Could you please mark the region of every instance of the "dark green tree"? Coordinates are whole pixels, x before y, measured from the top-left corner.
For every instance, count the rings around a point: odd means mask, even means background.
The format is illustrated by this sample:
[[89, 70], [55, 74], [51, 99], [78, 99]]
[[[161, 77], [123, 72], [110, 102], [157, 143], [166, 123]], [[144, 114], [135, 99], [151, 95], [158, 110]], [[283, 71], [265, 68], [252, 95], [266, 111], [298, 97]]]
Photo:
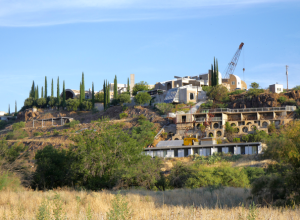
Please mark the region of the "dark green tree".
[[210, 76], [211, 80], [211, 86], [214, 86], [214, 76], [213, 65], [211, 65], [211, 78]]
[[117, 77], [115, 74], [114, 85], [114, 90], [113, 99], [115, 99], [116, 100], [118, 95], [117, 86]]
[[144, 104], [149, 104], [151, 99], [153, 98], [147, 93], [149, 92], [142, 92], [138, 93], [135, 97], [135, 102], [141, 105]]
[[35, 85], [34, 81], [33, 81], [30, 93], [30, 97], [33, 98], [35, 98]]
[[83, 93], [82, 87], [82, 83], [80, 81], [80, 94], [79, 99], [80, 105], [81, 105], [83, 101], [82, 97], [83, 97], [82, 93]]
[[52, 77], [51, 90], [51, 97], [54, 97], [54, 90], [53, 85], [54, 87], [53, 83], [53, 79]]
[[148, 91], [148, 83], [143, 81], [140, 82], [135, 84], [133, 88], [132, 95], [134, 96], [138, 93], [136, 92], [143, 91]]
[[44, 94], [43, 87], [42, 85], [41, 92], [41, 98], [44, 98]]
[[129, 79], [128, 77], [127, 84], [127, 93], [128, 91], [130, 96], [130, 88]]
[[17, 110], [17, 101], [15, 101], [15, 113], [19, 112]]
[[59, 82], [59, 78], [58, 76], [57, 83], [57, 105], [59, 109], [60, 103], [60, 93]]
[[47, 98], [47, 77], [45, 75], [45, 89], [44, 98]]
[[84, 76], [84, 72], [82, 72], [82, 83], [81, 81], [82, 85], [82, 100], [86, 99], [85, 98], [85, 87]]
[[38, 85], [35, 89], [35, 97], [34, 97], [37, 101], [38, 97]]
[[109, 107], [110, 103], [110, 86], [108, 81], [107, 86], [107, 101], [106, 99], [107, 103], [106, 102], [107, 109]]
[[216, 66], [215, 79], [215, 85], [218, 85], [219, 83], [219, 76], [218, 72], [219, 74], [218, 67], [218, 61], [216, 58]]
[[94, 87], [94, 83], [92, 83], [92, 108], [94, 108], [95, 104], [95, 100]]
[[104, 105], [104, 109], [106, 109], [106, 84], [104, 79], [103, 87], [104, 99], [104, 103], [103, 101]]
[[8, 114], [10, 114], [10, 105], [9, 103], [8, 110]]
[[63, 99], [62, 106], [65, 107], [66, 107], [66, 96], [65, 85], [65, 81], [63, 81]]

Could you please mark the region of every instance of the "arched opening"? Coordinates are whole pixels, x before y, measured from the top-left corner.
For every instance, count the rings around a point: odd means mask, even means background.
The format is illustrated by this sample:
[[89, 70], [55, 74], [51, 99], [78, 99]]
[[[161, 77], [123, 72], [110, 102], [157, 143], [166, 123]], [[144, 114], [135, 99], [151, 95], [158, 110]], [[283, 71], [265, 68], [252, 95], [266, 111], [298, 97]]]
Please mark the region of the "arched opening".
[[214, 129], [218, 129], [219, 128], [219, 124], [217, 123], [216, 123], [213, 125]]
[[233, 127], [237, 125], [234, 123], [231, 124], [232, 128]]
[[70, 99], [71, 97], [71, 99], [75, 98], [73, 93], [70, 91], [66, 91], [66, 100]]
[[249, 132], [248, 131], [248, 128], [247, 127], [243, 127], [242, 131], [245, 133]]
[[177, 138], [175, 138], [175, 140], [180, 140]]
[[239, 131], [239, 128], [235, 128], [235, 133], [239, 133], [240, 129]]
[[219, 137], [223, 134], [222, 133], [221, 131], [217, 131], [217, 137]]
[[252, 131], [256, 130], [256, 126], [254, 125], [252, 125], [251, 128]]
[[252, 122], [248, 122], [247, 125], [250, 125], [251, 123]]
[[264, 128], [268, 127], [268, 123], [267, 122], [263, 122], [262, 125], [263, 129]]
[[173, 89], [172, 88], [172, 87], [171, 83], [167, 83], [167, 90]]
[[213, 137], [213, 133], [209, 133], [209, 137]]

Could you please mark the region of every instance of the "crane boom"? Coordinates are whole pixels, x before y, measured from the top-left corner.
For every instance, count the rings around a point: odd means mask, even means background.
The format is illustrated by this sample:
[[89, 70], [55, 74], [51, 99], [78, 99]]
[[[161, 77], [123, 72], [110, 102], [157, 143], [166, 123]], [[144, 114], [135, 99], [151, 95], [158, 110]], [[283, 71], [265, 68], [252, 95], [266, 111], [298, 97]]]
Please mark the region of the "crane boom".
[[239, 47], [232, 59], [230, 63], [229, 63], [225, 73], [224, 79], [227, 81], [229, 80], [230, 74], [233, 74], [239, 59], [240, 55], [241, 52], [244, 45], [243, 41], [239, 46]]

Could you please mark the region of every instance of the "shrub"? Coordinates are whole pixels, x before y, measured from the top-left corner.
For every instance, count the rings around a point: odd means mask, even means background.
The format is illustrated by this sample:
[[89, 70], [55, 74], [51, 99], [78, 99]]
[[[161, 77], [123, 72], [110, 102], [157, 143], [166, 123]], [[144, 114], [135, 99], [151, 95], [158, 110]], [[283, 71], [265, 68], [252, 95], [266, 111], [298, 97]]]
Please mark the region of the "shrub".
[[296, 86], [292, 89], [297, 91], [300, 90], [300, 85]]
[[146, 92], [139, 92], [135, 97], [134, 99], [136, 100], [134, 101], [140, 105], [145, 104], [149, 104], [151, 99], [153, 98]]
[[57, 99], [54, 97], [48, 97], [48, 105], [51, 107], [55, 106], [57, 103]]
[[168, 135], [168, 133], [166, 132], [162, 132], [161, 135], [162, 138], [166, 139]]
[[213, 105], [213, 101], [211, 100], [209, 100], [205, 103], [201, 104], [201, 108], [204, 108], [208, 109], [212, 107]]
[[41, 108], [46, 106], [47, 102], [48, 101], [44, 98], [39, 98], [41, 99], [37, 99], [36, 104], [37, 102], [37, 105]]
[[259, 84], [255, 82], [253, 82], [253, 84], [252, 82], [250, 86], [254, 89], [258, 89], [259, 88]]
[[147, 120], [147, 118], [144, 114], [140, 114], [142, 115], [139, 115], [138, 120]]
[[126, 93], [121, 93], [123, 94], [119, 94], [118, 97], [120, 103], [122, 104], [127, 103], [131, 103], [130, 95]]
[[102, 92], [98, 92], [100, 93], [95, 94], [95, 102], [103, 103], [104, 101], [104, 93]]
[[128, 110], [128, 106], [124, 105], [122, 107], [122, 111], [124, 111]]
[[13, 130], [17, 130], [25, 127], [26, 123], [24, 122], [20, 122], [18, 123], [14, 123], [12, 126]]
[[128, 205], [128, 203], [126, 200], [125, 196], [122, 196], [119, 191], [117, 195], [115, 195], [115, 196], [111, 203], [111, 207], [112, 207], [108, 213], [107, 211], [107, 219], [112, 220], [123, 220], [132, 219], [132, 212]]
[[164, 115], [171, 111], [171, 110], [175, 108], [174, 107], [172, 104], [166, 103], [159, 103], [154, 106], [160, 111], [160, 114]]
[[250, 97], [257, 96], [262, 93], [264, 93], [264, 89], [255, 89], [251, 88], [253, 89], [249, 89], [246, 94], [246, 97], [249, 97], [252, 96]]
[[42, 136], [44, 134], [41, 132], [34, 132], [34, 134], [32, 135], [37, 136]]
[[237, 143], [240, 142], [240, 138], [233, 138], [233, 142]]
[[222, 85], [218, 85], [214, 86], [208, 93], [207, 91], [207, 94], [209, 98], [214, 100], [216, 101], [220, 101], [224, 99], [224, 98], [228, 96], [228, 89]]
[[264, 169], [259, 167], [244, 167], [245, 172], [246, 171], [248, 178], [250, 182], [251, 185], [256, 179], [257, 179], [264, 175], [265, 173]]
[[53, 131], [53, 136], [57, 136], [60, 135], [60, 132], [55, 129]]
[[71, 128], [73, 128], [78, 124], [80, 124], [80, 121], [78, 120], [74, 120], [70, 122], [64, 125]]
[[274, 123], [270, 123], [272, 124], [268, 125], [268, 132], [271, 133], [275, 132], [276, 131], [276, 127]]
[[276, 100], [281, 104], [282, 104], [288, 99], [286, 97], [282, 96], [281, 96]]
[[25, 105], [28, 109], [28, 107], [32, 107], [35, 103], [35, 99], [31, 97], [29, 98], [27, 98], [24, 102], [24, 107]]
[[79, 107], [80, 104], [78, 99], [68, 99], [67, 101], [66, 99], [67, 110], [69, 111], [74, 110], [72, 111], [77, 111]]
[[8, 123], [5, 121], [0, 120], [0, 130], [5, 128], [6, 127]]
[[20, 188], [21, 184], [20, 180], [11, 173], [6, 171], [4, 172], [0, 172], [0, 191], [5, 189], [9, 189], [14, 191], [15, 190], [19, 188]]
[[204, 86], [203, 85], [202, 90], [208, 93], [208, 91], [209, 93], [212, 88], [212, 86]]
[[228, 106], [228, 105], [224, 103], [221, 103], [214, 105], [218, 108], [227, 108]]
[[26, 137], [28, 137], [28, 133], [24, 130], [15, 130], [12, 132], [8, 132], [6, 136], [6, 140], [13, 140], [22, 139]]
[[296, 105], [296, 101], [294, 99], [290, 99], [285, 103], [288, 105]]
[[248, 135], [244, 135], [242, 138], [242, 139], [244, 142], [248, 142], [249, 140], [249, 136]]
[[240, 94], [246, 92], [243, 90], [236, 90], [232, 92], [227, 95], [235, 95]]
[[148, 86], [147, 82], [142, 81], [140, 82], [135, 84], [133, 88], [132, 89], [132, 95], [135, 96], [136, 96], [139, 91], [148, 91]]
[[126, 113], [120, 113], [119, 115], [120, 119], [127, 118], [128, 116], [128, 114]]
[[92, 102], [87, 100], [85, 102], [84, 100], [81, 104], [82, 109], [87, 110], [91, 110], [92, 108]]

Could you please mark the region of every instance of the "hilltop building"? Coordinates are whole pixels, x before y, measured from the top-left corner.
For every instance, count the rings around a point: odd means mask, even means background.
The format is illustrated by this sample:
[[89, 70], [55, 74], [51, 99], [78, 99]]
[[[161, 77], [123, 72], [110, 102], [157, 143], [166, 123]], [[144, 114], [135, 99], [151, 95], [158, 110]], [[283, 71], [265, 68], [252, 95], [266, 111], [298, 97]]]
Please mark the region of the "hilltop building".
[[277, 84], [274, 84], [269, 86], [269, 90], [274, 93], [279, 93], [283, 92], [283, 85], [281, 84], [275, 83]]

